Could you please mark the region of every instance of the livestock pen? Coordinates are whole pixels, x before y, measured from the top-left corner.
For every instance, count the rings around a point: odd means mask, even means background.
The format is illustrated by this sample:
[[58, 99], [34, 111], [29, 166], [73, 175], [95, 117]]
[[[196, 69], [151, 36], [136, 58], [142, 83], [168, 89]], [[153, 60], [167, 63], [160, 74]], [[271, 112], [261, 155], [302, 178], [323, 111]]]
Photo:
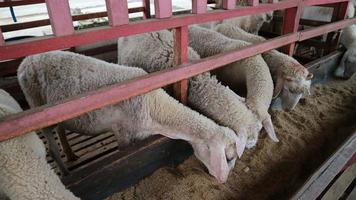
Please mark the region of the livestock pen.
[[[356, 18], [345, 19], [348, 0], [286, 0], [278, 2], [271, 0], [264, 4], [256, 0], [248, 0], [246, 7], [236, 7], [236, 0], [223, 0], [223, 9], [207, 11], [207, 0], [192, 0], [192, 6], [191, 13], [173, 15], [172, 8], [172, 0], [154, 0], [155, 16], [151, 15], [150, 0], [142, 0], [142, 7], [128, 8], [127, 0], [105, 0], [107, 11], [103, 12], [71, 16], [68, 0], [0, 0], [0, 8], [12, 7], [45, 3], [48, 10], [49, 19], [40, 20], [4, 25], [0, 25], [0, 71], [2, 87], [17, 97], [20, 102], [24, 100], [18, 86], [17, 81], [8, 77], [15, 74], [18, 66], [24, 57], [53, 50], [64, 50], [75, 51], [76, 46], [92, 44], [103, 41], [112, 40], [127, 36], [166, 29], [174, 29], [175, 67], [86, 93], [54, 104], [42, 106], [2, 119], [0, 123], [0, 141], [6, 140], [53, 125], [105, 106], [111, 105], [170, 84], [174, 84], [174, 95], [182, 104], [187, 104], [187, 96], [188, 78], [221, 67], [230, 63], [274, 49], [280, 48], [284, 53], [292, 56], [297, 43], [328, 33], [337, 32], [346, 26], [356, 23]], [[80, 156], [78, 160], [66, 163], [70, 171], [69, 175], [61, 177], [64, 184], [78, 196], [84, 199], [101, 199], [136, 183], [162, 166], [179, 164], [191, 154], [190, 146], [181, 141], [173, 141], [165, 137], [153, 137], [138, 143], [124, 151], [118, 151], [115, 139], [110, 133], [91, 138], [69, 133], [67, 135], [70, 143]], [[188, 26], [277, 10], [284, 11], [281, 33], [271, 39], [236, 50], [202, 59], [191, 63], [187, 61], [188, 35]], [[323, 194], [328, 186], [349, 160], [351, 164], [355, 161], [355, 137], [353, 133], [328, 160], [295, 194], [295, 198], [315, 199]], [[327, 56], [306, 64], [315, 74], [314, 82], [320, 82], [328, 77], [327, 72], [332, 64], [340, 57], [340, 52], [335, 51], [338, 47], [339, 33], [336, 37], [328, 36], [327, 51]], [[317, 27], [304, 30], [299, 30], [302, 9], [308, 6], [325, 6], [334, 8], [333, 19], [331, 23], [319, 23]], [[3, 33], [37, 27], [51, 25], [53, 35], [27, 38], [15, 41], [8, 41], [4, 39]], [[77, 30], [73, 25], [73, 21], [83, 20], [107, 16], [109, 21], [107, 25], [86, 28]], [[117, 50], [116, 44], [87, 50], [78, 53], [91, 56]], [[130, 21], [129, 13], [143, 12], [143, 18]], [[301, 20], [305, 23], [313, 23], [309, 21]]]

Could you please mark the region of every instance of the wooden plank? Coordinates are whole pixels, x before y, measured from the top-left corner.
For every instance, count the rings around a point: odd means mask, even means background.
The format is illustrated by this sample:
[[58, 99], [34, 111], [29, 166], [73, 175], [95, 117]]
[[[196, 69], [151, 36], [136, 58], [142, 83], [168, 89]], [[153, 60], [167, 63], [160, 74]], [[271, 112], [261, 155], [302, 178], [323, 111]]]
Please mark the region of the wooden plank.
[[[188, 39], [188, 26], [184, 26], [174, 29], [174, 36], [175, 40], [174, 45], [174, 66], [178, 66], [187, 62]], [[187, 104], [188, 99], [187, 98], [188, 80], [187, 79], [183, 79], [178, 83], [174, 84], [174, 94], [176, 98], [180, 100], [181, 103], [186, 104]]]
[[154, 0], [155, 10], [155, 17], [158, 18], [168, 18], [172, 16], [172, 0]]
[[35, 4], [43, 3], [46, 1], [44, 0], [13, 0], [9, 1], [4, 0], [0, 1], [0, 8], [5, 7], [15, 6], [19, 6]]
[[205, 13], [207, 10], [207, 0], [192, 0], [192, 13], [194, 14], [198, 14]]
[[349, 137], [345, 143], [323, 164], [308, 180], [300, 190], [294, 195], [292, 199], [298, 200], [302, 200], [317, 199], [319, 196], [334, 178], [339, 172], [356, 150], [356, 135], [355, 133]]
[[304, 0], [303, 3], [304, 6], [315, 6], [323, 4], [332, 4], [344, 2], [348, 2], [350, 0]]
[[356, 198], [356, 187], [354, 187], [352, 191], [349, 196], [348, 196], [346, 200], [355, 200]]
[[[285, 10], [283, 23], [282, 34], [293, 33], [297, 32], [298, 31], [299, 23], [300, 18], [302, 9], [302, 2], [301, 0], [297, 0], [299, 6], [291, 8]], [[283, 51], [287, 54], [291, 56], [294, 54], [295, 42], [292, 43], [283, 48]]]
[[324, 200], [331, 200], [340, 199], [340, 198], [352, 182], [356, 177], [356, 164], [353, 164], [348, 168], [337, 178], [336, 182], [332, 185], [321, 199]]
[[236, 0], [222, 0], [223, 2], [222, 7], [223, 5], [223, 9], [230, 10], [235, 8], [236, 6]]
[[129, 22], [128, 9], [128, 5], [127, 0], [106, 0], [106, 4], [109, 21], [109, 25], [112, 26], [119, 26], [124, 24], [128, 24]]
[[259, 4], [259, 0], [248, 0], [248, 5], [251, 6], [258, 6]]
[[62, 1], [54, 0], [46, 0], [46, 3], [49, 16], [53, 32], [56, 36], [59, 36], [70, 35], [74, 33], [72, 18], [70, 13], [70, 9], [68, 0], [60, 0]]

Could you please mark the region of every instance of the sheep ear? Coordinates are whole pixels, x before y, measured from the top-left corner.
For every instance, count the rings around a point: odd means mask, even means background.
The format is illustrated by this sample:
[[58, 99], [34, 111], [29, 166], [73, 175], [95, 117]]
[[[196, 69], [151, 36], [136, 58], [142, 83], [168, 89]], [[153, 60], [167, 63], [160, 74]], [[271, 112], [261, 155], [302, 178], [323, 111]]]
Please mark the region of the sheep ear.
[[284, 81], [283, 77], [279, 75], [277, 78], [277, 79], [273, 95], [273, 99], [277, 98], [279, 95], [283, 87]]
[[276, 135], [273, 125], [272, 121], [270, 117], [267, 117], [262, 123], [264, 128], [266, 131], [269, 137], [275, 142], [279, 142], [279, 141]]
[[229, 172], [230, 171], [229, 168], [226, 157], [225, 150], [223, 145], [219, 145], [215, 144], [216, 145], [213, 145], [210, 151], [211, 155], [210, 159], [210, 163], [211, 169], [210, 174], [211, 174], [218, 179], [217, 180], [221, 183], [225, 183], [227, 180]]
[[238, 133], [238, 136], [236, 136], [235, 143], [236, 147], [236, 151], [239, 158], [241, 158], [246, 147], [247, 141], [246, 130], [244, 129]]
[[306, 80], [311, 80], [313, 77], [314, 76], [313, 73], [311, 73], [309, 72], [306, 78]]

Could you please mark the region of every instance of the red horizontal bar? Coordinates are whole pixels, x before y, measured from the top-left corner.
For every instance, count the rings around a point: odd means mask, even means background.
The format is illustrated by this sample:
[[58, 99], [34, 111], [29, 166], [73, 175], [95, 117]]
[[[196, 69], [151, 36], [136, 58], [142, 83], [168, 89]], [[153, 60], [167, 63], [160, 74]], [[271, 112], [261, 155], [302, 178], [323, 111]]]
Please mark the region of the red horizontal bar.
[[6, 117], [0, 124], [0, 141], [6, 140], [26, 133], [32, 131], [52, 125], [78, 116], [84, 113], [109, 105], [114, 104], [127, 99], [176, 82], [228, 64], [235, 61], [259, 54], [265, 51], [277, 48], [285, 45], [292, 41], [297, 41], [297, 34], [291, 34], [279, 37], [254, 45], [249, 46], [236, 51], [229, 52], [222, 54], [202, 59], [198, 62], [185, 64], [141, 77], [136, 79], [130, 80], [104, 88], [71, 98], [53, 105], [46, 105], [20, 113]]
[[217, 10], [197, 15], [191, 14], [176, 16], [166, 19], [150, 19], [116, 27], [105, 27], [95, 28], [79, 31], [72, 35], [57, 37], [39, 37], [34, 39], [24, 40], [21, 43], [17, 42], [9, 42], [0, 48], [0, 61], [17, 58], [48, 51], [64, 49], [80, 45], [88, 44], [106, 40], [115, 39], [120, 37], [148, 32], [174, 28], [181, 26], [187, 26], [193, 24], [206, 23], [206, 22], [222, 20], [228, 18], [243, 16], [275, 10], [297, 7], [297, 3], [293, 0], [287, 0], [273, 4], [265, 4], [254, 7], [237, 8], [230, 10]]
[[[3, 32], [7, 32], [25, 29], [43, 26], [50, 25], [50, 23], [49, 19], [44, 19], [42, 20], [38, 20], [27, 22], [19, 23], [4, 25], [0, 26]], [[103, 17], [107, 17], [108, 16], [107, 12], [96, 12], [98, 13], [94, 13], [84, 14], [72, 16], [72, 20], [75, 21], [85, 20], [90, 19]], [[144, 7], [136, 7], [134, 8], [129, 8], [129, 13], [133, 13], [142, 12], [144, 11]]]
[[0, 0], [0, 8], [3, 7], [17, 6], [28, 5], [34, 4], [45, 3], [45, 0], [14, 0], [8, 1]]
[[314, 28], [306, 30], [300, 32], [300, 36], [299, 41], [301, 41], [315, 37], [324, 33], [326, 33], [338, 30], [339, 29], [341, 29], [345, 27], [356, 23], [356, 18], [351, 18], [353, 19], [348, 19], [337, 22], [332, 23]]
[[304, 0], [303, 3], [304, 6], [313, 6], [325, 4], [332, 4], [344, 2], [348, 2], [350, 0]]

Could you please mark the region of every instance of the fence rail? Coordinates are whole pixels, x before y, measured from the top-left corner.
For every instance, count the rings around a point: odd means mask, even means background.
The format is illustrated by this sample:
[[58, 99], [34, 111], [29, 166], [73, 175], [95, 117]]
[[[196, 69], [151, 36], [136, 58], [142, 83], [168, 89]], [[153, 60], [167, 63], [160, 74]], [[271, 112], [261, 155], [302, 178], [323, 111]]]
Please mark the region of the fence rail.
[[[123, 12], [118, 16], [116, 12], [127, 9], [124, 4], [117, 4], [113, 1], [107, 0], [108, 12], [110, 26], [72, 32], [73, 24], [68, 22], [72, 20], [68, 14], [66, 23], [60, 24], [63, 18], [56, 14], [60, 8], [66, 14], [69, 8], [66, 3], [60, 4], [55, 0], [46, 0], [47, 5], [49, 5], [50, 19], [55, 35], [51, 37], [43, 37], [16, 42], [4, 42], [0, 31], [0, 61], [4, 61], [34, 54], [53, 50], [66, 49], [74, 46], [92, 43], [137, 34], [165, 29], [175, 29], [175, 50], [179, 56], [175, 59], [178, 66], [151, 74], [74, 97], [55, 104], [42, 106], [31, 110], [7, 117], [0, 122], [0, 141], [19, 136], [31, 131], [46, 127], [107, 105], [114, 104], [124, 100], [179, 81], [176, 85], [176, 93], [182, 102], [186, 102], [186, 90], [187, 86], [186, 79], [196, 75], [222, 66], [232, 62], [276, 48], [285, 46], [285, 52], [291, 53], [295, 42], [304, 40], [348, 26], [356, 23], [356, 18], [344, 20], [348, 1], [344, 0], [288, 0], [276, 3], [260, 4], [256, 1], [248, 1], [251, 6], [242, 8], [235, 8], [235, 0], [225, 0], [223, 5], [227, 10], [206, 11], [205, 1], [193, 0], [193, 13], [199, 13], [176, 16], [172, 16], [172, 7], [168, 0], [155, 0], [156, 19], [149, 19], [131, 23], [126, 19], [127, 13]], [[275, 10], [286, 10], [284, 20], [283, 35], [279, 37], [234, 51], [199, 60], [199, 62], [186, 63], [186, 56], [188, 36], [187, 28], [189, 25], [266, 12]], [[300, 13], [304, 6], [319, 5], [324, 4], [339, 4], [338, 14], [340, 21], [303, 31], [298, 32], [297, 28], [299, 23]], [[5, 2], [0, 0], [0, 7]], [[10, 1], [19, 3], [23, 1]]]

